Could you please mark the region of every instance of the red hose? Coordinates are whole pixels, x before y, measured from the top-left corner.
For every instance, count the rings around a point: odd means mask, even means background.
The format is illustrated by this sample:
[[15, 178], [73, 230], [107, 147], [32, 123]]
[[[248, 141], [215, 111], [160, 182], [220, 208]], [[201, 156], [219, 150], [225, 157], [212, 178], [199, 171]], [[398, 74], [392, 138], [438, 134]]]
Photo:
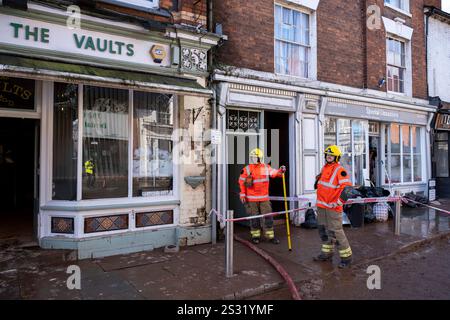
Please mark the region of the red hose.
[[245, 245], [257, 253], [270, 263], [279, 273], [283, 278], [287, 284], [291, 293], [293, 300], [301, 300], [299, 293], [292, 279], [283, 267], [274, 259], [264, 251], [251, 243], [243, 239], [236, 235], [234, 235], [234, 239], [241, 243]]

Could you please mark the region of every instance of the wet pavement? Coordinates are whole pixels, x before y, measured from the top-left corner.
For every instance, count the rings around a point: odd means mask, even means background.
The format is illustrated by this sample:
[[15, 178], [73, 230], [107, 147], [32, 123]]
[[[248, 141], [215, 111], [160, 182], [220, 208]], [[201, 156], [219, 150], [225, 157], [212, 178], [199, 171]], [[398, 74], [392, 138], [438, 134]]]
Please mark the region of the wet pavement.
[[[0, 299], [220, 299], [239, 299], [266, 294], [273, 299], [287, 299], [282, 290], [274, 291], [285, 286], [281, 277], [267, 262], [244, 246], [235, 242], [234, 277], [227, 279], [225, 275], [224, 243], [184, 247], [177, 253], [165, 253], [160, 249], [151, 251], [92, 260], [71, 261], [71, 252], [60, 250], [44, 250], [32, 245], [24, 245], [19, 241], [8, 238], [0, 240]], [[401, 274], [411, 285], [415, 284], [430, 290], [434, 287], [438, 288], [436, 296], [445, 298], [441, 291], [450, 287], [445, 280], [449, 279], [444, 267], [449, 265], [448, 237], [450, 228], [449, 216], [426, 209], [414, 209], [404, 208], [402, 215], [402, 236], [394, 236], [392, 222], [367, 224], [361, 228], [344, 227], [354, 252], [354, 268], [342, 271], [337, 269], [338, 257], [332, 263], [320, 264], [313, 262], [311, 258], [319, 252], [320, 242], [316, 229], [291, 228], [293, 251], [288, 251], [284, 225], [276, 225], [276, 233], [281, 241], [279, 246], [263, 241], [259, 246], [266, 251], [284, 267], [296, 283], [304, 299], [363, 298], [395, 298], [404, 286], [398, 279]], [[383, 264], [385, 289], [374, 295], [364, 295], [366, 274], [365, 266], [373, 264]], [[81, 271], [81, 290], [68, 290], [66, 283], [69, 276], [66, 272], [69, 265], [78, 265]], [[354, 284], [360, 284], [361, 294], [356, 296], [347, 292]], [[236, 225], [235, 232], [248, 239], [248, 229]], [[433, 296], [429, 291], [418, 291], [413, 297], [422, 298]], [[414, 272], [416, 264], [428, 272], [418, 278]], [[445, 244], [430, 251], [422, 251], [425, 247], [441, 242]], [[443, 279], [438, 285], [434, 285], [435, 278], [430, 278], [429, 274]], [[422, 239], [434, 239], [423, 246]], [[394, 293], [388, 294], [391, 287]], [[421, 282], [431, 281], [429, 285]]]

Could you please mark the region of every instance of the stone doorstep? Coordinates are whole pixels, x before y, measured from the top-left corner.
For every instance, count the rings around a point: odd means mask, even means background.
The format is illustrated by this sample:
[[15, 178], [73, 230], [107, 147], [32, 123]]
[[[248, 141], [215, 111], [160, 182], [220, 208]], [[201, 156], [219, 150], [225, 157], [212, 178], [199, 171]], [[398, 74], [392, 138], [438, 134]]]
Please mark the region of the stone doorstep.
[[[424, 239], [414, 241], [404, 245], [395, 251], [389, 254], [379, 257], [366, 260], [353, 265], [352, 268], [359, 267], [359, 266], [386, 258], [394, 256], [398, 254], [407, 252], [415, 248], [429, 244], [435, 241], [442, 240], [440, 239], [450, 238], [450, 231], [448, 231], [443, 233]], [[261, 294], [266, 293], [272, 292], [283, 288], [287, 288], [286, 282], [274, 282], [276, 283], [267, 284], [254, 288], [249, 288], [238, 291], [224, 296], [219, 300], [236, 300], [250, 298]], [[336, 269], [329, 273], [325, 274], [326, 277], [332, 274], [337, 271], [337, 266]], [[294, 282], [298, 288], [297, 280], [293, 279]], [[269, 263], [265, 262], [266, 263], [271, 267]], [[263, 258], [260, 259], [264, 260]]]

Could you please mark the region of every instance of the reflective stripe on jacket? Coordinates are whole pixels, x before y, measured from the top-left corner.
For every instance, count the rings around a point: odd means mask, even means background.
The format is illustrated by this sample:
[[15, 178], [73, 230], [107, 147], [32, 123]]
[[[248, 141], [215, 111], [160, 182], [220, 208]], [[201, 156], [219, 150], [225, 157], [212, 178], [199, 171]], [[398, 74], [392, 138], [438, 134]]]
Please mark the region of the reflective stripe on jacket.
[[93, 174], [94, 164], [90, 161], [86, 161], [84, 167], [85, 165], [85, 170], [86, 174]]
[[[338, 163], [329, 164], [328, 163], [323, 167], [320, 178], [317, 185], [317, 206], [321, 208], [329, 209], [338, 212], [343, 212], [343, 207], [339, 199], [342, 192], [345, 187], [352, 185], [350, 176], [348, 175], [346, 170]], [[333, 207], [333, 203], [337, 205], [336, 207]]]
[[[245, 197], [248, 202], [252, 202], [269, 201], [269, 179], [272, 178], [281, 177], [282, 174], [280, 170], [274, 169], [268, 165], [261, 163], [259, 164], [251, 164], [242, 169], [241, 174], [239, 179], [240, 193], [240, 197], [243, 198]], [[247, 177], [251, 176], [253, 180], [253, 185], [250, 187], [246, 187], [244, 183]]]

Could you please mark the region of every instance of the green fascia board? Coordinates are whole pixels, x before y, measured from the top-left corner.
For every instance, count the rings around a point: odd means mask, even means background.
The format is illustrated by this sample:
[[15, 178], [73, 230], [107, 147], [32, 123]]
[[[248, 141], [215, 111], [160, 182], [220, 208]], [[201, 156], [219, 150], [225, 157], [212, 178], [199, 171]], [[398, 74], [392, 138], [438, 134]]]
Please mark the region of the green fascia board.
[[135, 82], [157, 84], [193, 89], [195, 91], [203, 91], [208, 94], [209, 90], [204, 88], [193, 79], [179, 78], [153, 74], [102, 68], [85, 65], [64, 63], [60, 62], [51, 61], [27, 58], [23, 57], [4, 55], [0, 54], [0, 65], [13, 66], [31, 69], [36, 71], [41, 70], [47, 70], [72, 74], [86, 75], [109, 79], [119, 79], [130, 82]]

